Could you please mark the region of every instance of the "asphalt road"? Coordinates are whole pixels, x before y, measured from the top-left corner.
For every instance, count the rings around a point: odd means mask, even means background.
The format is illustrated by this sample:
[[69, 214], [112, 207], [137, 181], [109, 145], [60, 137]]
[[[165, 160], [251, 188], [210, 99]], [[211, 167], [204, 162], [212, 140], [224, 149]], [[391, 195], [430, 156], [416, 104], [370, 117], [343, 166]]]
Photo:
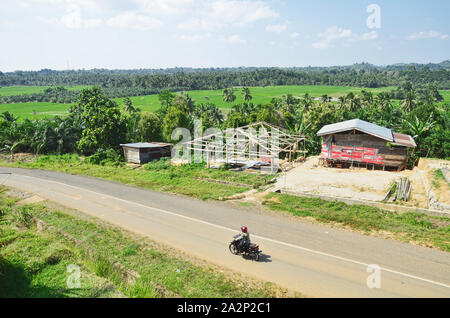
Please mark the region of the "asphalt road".
[[[450, 297], [450, 253], [443, 252], [389, 240], [377, 238], [306, 222], [282, 215], [243, 208], [239, 209], [224, 203], [206, 202], [179, 196], [160, 193], [93, 178], [46, 171], [5, 168], [0, 168], [0, 184], [31, 192], [47, 199], [96, 217], [182, 250], [197, 257], [257, 278], [270, 281], [313, 297]], [[261, 262], [255, 262], [232, 255], [228, 250], [228, 244], [243, 224], [249, 227], [252, 242], [260, 244], [264, 256]], [[367, 270], [371, 264], [381, 267], [380, 278], [381, 288], [369, 288], [366, 281], [375, 273]]]

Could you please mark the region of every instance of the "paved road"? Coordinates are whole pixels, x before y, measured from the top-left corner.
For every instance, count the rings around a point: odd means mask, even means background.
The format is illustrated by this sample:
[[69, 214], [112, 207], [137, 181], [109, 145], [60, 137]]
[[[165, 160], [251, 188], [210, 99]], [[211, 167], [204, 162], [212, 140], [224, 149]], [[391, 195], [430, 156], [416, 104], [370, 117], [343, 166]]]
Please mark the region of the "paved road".
[[[0, 183], [36, 194], [50, 200], [105, 220], [169, 245], [211, 262], [262, 279], [274, 282], [312, 297], [450, 297], [450, 254], [394, 241], [365, 236], [320, 225], [306, 223], [283, 215], [246, 209], [236, 209], [225, 203], [211, 203], [174, 195], [165, 194], [102, 180], [47, 171], [0, 168]], [[262, 262], [254, 262], [229, 254], [228, 243], [243, 223], [250, 228], [252, 241], [260, 244], [265, 256]], [[373, 273], [367, 272], [368, 264], [375, 264], [381, 267], [381, 288], [367, 288], [367, 278]], [[12, 175], [1, 175], [6, 172]]]

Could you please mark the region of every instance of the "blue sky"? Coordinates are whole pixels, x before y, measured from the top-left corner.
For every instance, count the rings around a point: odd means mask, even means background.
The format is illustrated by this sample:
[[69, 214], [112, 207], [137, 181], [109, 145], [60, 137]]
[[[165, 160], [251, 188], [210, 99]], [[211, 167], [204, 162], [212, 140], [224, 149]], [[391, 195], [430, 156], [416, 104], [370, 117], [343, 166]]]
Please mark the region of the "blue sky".
[[[315, 66], [346, 65], [361, 62], [383, 65], [402, 62], [439, 62], [450, 59], [450, 1], [382, 0], [363, 1], [349, 0], [330, 1], [268, 0], [24, 0], [12, 1], [0, 0], [0, 71], [52, 69], [131, 68], [201, 67], [266, 66]], [[368, 6], [374, 4], [375, 11], [367, 12]]]

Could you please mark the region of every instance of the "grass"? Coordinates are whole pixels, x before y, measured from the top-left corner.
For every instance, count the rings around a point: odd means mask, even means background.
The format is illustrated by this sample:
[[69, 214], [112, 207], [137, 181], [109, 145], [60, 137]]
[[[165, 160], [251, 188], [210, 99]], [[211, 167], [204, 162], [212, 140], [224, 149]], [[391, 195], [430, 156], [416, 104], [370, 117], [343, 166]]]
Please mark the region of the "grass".
[[36, 119], [53, 117], [58, 116], [68, 116], [68, 110], [71, 104], [54, 103], [46, 102], [29, 102], [27, 103], [4, 104], [0, 104], [0, 113], [8, 111], [21, 119]]
[[[333, 97], [337, 97], [348, 94], [349, 92], [358, 93], [364, 89], [375, 94], [384, 91], [390, 91], [396, 87], [387, 87], [370, 89], [366, 88], [331, 86], [319, 86], [306, 85], [302, 86], [282, 86], [256, 87], [250, 88], [254, 104], [262, 104], [269, 103], [274, 98], [280, 98], [284, 95], [291, 94], [297, 97], [302, 97], [305, 93], [309, 93], [312, 97], [320, 97], [325, 94]], [[9, 111], [17, 115], [22, 119], [28, 118], [30, 119], [46, 117], [51, 117], [56, 115], [65, 116], [71, 104], [65, 104], [37, 102], [31, 102], [29, 103], [5, 104], [0, 104], [0, 113], [4, 111]], [[230, 108], [230, 105], [224, 102], [222, 95], [223, 90], [196, 90], [185, 92], [198, 104], [210, 102], [225, 110]], [[139, 108], [144, 111], [154, 112], [160, 108], [160, 103], [157, 95], [149, 95], [145, 96], [140, 96], [130, 97], [134, 106]], [[8, 95], [39, 92], [49, 87], [16, 86], [14, 87], [4, 87], [0, 88], [0, 95]], [[235, 88], [236, 101], [232, 105], [244, 102], [243, 101], [241, 88]], [[450, 101], [450, 90], [440, 91], [446, 101]], [[124, 106], [124, 98], [116, 98], [114, 99], [120, 106]], [[68, 89], [79, 90], [85, 87], [84, 86], [73, 86]], [[393, 103], [399, 103], [394, 100]], [[37, 113], [35, 116], [33, 110]]]
[[282, 211], [300, 217], [309, 217], [323, 223], [337, 223], [355, 230], [362, 231], [367, 234], [375, 232], [376, 233], [388, 232], [393, 234], [393, 238], [406, 242], [415, 242], [423, 245], [436, 247], [445, 251], [450, 252], [450, 218], [431, 216], [423, 214], [410, 212], [399, 214], [372, 207], [361, 205], [348, 205], [342, 202], [333, 202], [312, 198], [299, 197], [283, 194], [276, 194], [274, 193], [267, 196], [263, 204], [270, 209], [276, 211]]
[[[206, 169], [203, 164], [198, 164], [179, 166], [171, 166], [168, 160], [155, 161], [147, 164], [138, 169], [122, 165], [116, 166], [115, 164], [97, 165], [86, 163], [77, 155], [68, 155], [58, 156], [50, 155], [34, 159], [30, 162], [12, 162], [0, 161], [0, 165], [34, 169], [40, 169], [57, 171], [100, 178], [158, 191], [181, 194], [205, 200], [210, 199], [218, 200], [262, 186], [266, 184], [266, 180], [271, 180], [270, 176], [259, 174], [249, 174], [230, 171], [223, 169]], [[223, 184], [224, 180], [228, 184]]]
[[[124, 295], [128, 297], [198, 297], [202, 298], [211, 297], [274, 297], [279, 293], [286, 293], [273, 284], [250, 280], [243, 280], [200, 261], [195, 262], [174, 251], [90, 217], [76, 217], [60, 211], [53, 206], [33, 204], [25, 207], [34, 216], [45, 222], [47, 226], [46, 231], [39, 231], [34, 225], [24, 228], [14, 221], [13, 215], [21, 209], [14, 200], [8, 197], [4, 193], [0, 195], [0, 210], [3, 214], [0, 226], [0, 297], [115, 297]], [[71, 289], [67, 287], [68, 269], [71, 264], [77, 264], [81, 270], [81, 288]], [[131, 280], [129, 273], [134, 273]]]
[[433, 171], [432, 176], [432, 181], [431, 179], [432, 184], [435, 189], [441, 189], [442, 186], [443, 188], [448, 190], [450, 188], [450, 184], [447, 181], [441, 169], [437, 169]]
[[[80, 257], [80, 251], [57, 236], [51, 234], [39, 233], [35, 230], [30, 222], [24, 223], [18, 221], [17, 215], [21, 215], [26, 210], [27, 215], [30, 213], [37, 214], [42, 208], [29, 206], [19, 207], [15, 205], [15, 200], [2, 195], [0, 201], [1, 218], [0, 223], [0, 297], [15, 298], [19, 297], [23, 298], [40, 297], [48, 298], [59, 297], [116, 297], [121, 295], [109, 281], [95, 274], [87, 268]], [[69, 288], [67, 284], [68, 275], [67, 268], [74, 263], [79, 267], [82, 274], [80, 278], [81, 288]]]
[[[259, 87], [254, 87], [250, 88], [253, 98], [252, 102], [256, 104], [264, 104], [268, 103], [274, 98], [280, 98], [284, 95], [291, 94], [297, 97], [302, 97], [305, 93], [309, 93], [312, 97], [320, 97], [325, 94], [327, 94], [332, 97], [338, 97], [346, 94], [350, 92], [358, 93], [365, 88], [330, 86], [313, 86], [281, 86]], [[186, 92], [197, 104], [210, 102], [215, 104], [222, 109], [230, 108], [230, 105], [223, 101], [223, 90], [196, 90]], [[140, 108], [145, 111], [154, 112], [160, 107], [160, 103], [156, 94], [147, 96], [140, 96], [131, 98], [133, 105]], [[235, 90], [236, 100], [233, 104], [243, 103], [242, 89], [236, 88]], [[383, 87], [385, 88], [365, 89], [374, 93], [395, 89], [392, 87]], [[123, 105], [123, 99], [116, 99], [119, 104]]]
[[[28, 94], [42, 93], [47, 89], [56, 86], [3, 86], [5, 87], [0, 87], [0, 96], [10, 96]], [[75, 85], [73, 86], [66, 86], [65, 88], [69, 90], [79, 91], [87, 86], [81, 85]]]
[[[255, 87], [251, 88], [251, 92], [254, 104], [262, 104], [269, 103], [272, 98], [280, 98], [284, 95], [289, 94], [300, 97], [307, 93], [314, 97], [319, 97], [325, 94], [334, 97], [342, 96], [350, 92], [358, 93], [365, 88], [330, 86], [273, 86], [269, 87]], [[30, 102], [32, 103], [4, 104], [0, 104], [0, 112], [9, 111], [23, 118], [35, 118], [48, 117], [58, 115], [65, 116], [70, 105], [66, 104]], [[224, 102], [222, 95], [223, 90], [196, 90], [187, 92], [198, 104], [210, 102], [214, 103], [219, 107], [223, 109], [227, 109], [231, 106]], [[144, 111], [154, 112], [161, 107], [157, 95], [141, 96], [131, 97], [134, 106], [141, 108]], [[6, 95], [39, 92], [49, 87], [14, 86], [16, 87], [4, 87], [0, 88], [0, 94]], [[234, 104], [243, 103], [242, 94], [242, 89], [236, 87], [235, 94], [237, 98]], [[383, 87], [385, 88], [365, 89], [374, 93], [391, 90], [394, 87]], [[124, 102], [124, 98], [116, 98], [115, 100], [119, 105], [123, 106]], [[80, 89], [84, 86], [75, 86], [69, 89]], [[33, 111], [37, 111], [38, 115], [33, 115]]]

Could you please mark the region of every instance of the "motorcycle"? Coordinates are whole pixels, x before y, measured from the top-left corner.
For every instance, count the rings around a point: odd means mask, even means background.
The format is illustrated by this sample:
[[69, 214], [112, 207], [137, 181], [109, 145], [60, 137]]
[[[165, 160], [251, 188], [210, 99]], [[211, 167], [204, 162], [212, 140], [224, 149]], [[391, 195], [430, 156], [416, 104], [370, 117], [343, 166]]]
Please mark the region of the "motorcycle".
[[240, 243], [239, 236], [241, 235], [236, 235], [235, 237], [234, 235], [234, 240], [229, 244], [229, 248], [230, 252], [234, 255], [244, 254], [244, 256], [246, 256], [250, 257], [255, 261], [259, 261], [260, 257], [261, 252], [263, 251], [259, 250], [259, 245], [253, 244], [249, 244], [251, 245], [246, 248], [242, 249], [239, 247], [239, 241]]

